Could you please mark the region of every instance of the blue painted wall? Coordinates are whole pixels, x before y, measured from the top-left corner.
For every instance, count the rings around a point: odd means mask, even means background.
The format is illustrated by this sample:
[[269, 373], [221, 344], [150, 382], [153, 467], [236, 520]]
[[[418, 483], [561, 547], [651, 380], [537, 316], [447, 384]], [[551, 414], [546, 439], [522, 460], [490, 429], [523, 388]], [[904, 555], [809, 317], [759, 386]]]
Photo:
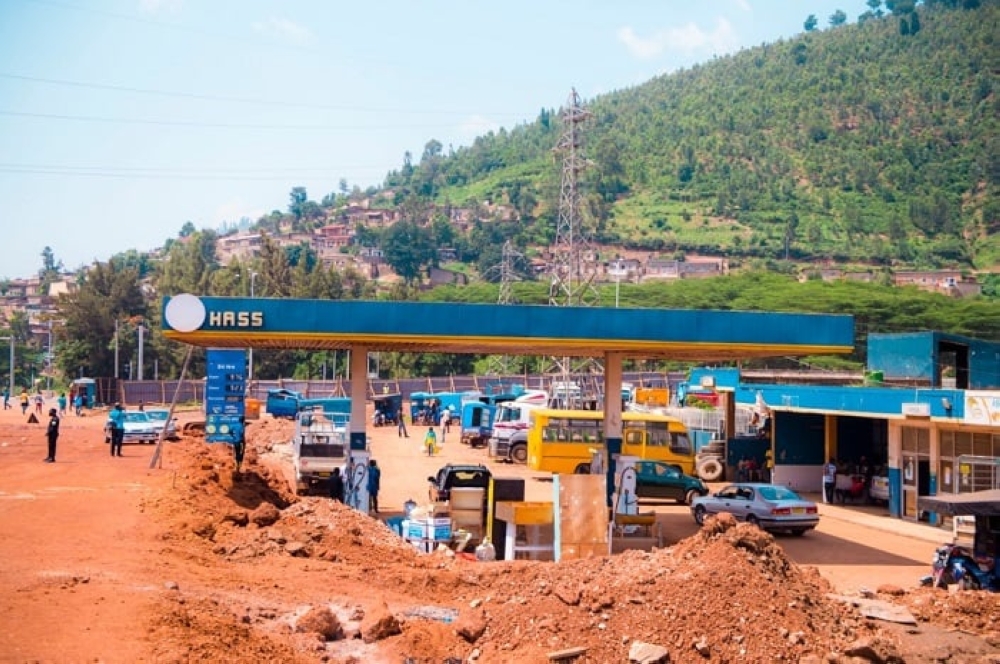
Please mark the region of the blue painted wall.
[[775, 423], [775, 465], [822, 465], [824, 461], [824, 415], [797, 413], [778, 413], [778, 418]]

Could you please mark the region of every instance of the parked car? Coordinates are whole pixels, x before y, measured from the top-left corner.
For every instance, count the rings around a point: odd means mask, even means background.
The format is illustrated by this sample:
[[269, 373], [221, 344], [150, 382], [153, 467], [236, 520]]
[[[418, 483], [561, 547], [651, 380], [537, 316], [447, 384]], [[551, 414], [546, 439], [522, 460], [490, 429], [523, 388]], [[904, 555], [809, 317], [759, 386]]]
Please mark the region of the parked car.
[[167, 429], [166, 438], [172, 440], [178, 440], [177, 429], [177, 422], [176, 418], [169, 418], [170, 413], [168, 409], [150, 409], [148, 408], [144, 411], [150, 420], [161, 423]]
[[491, 472], [485, 465], [467, 464], [448, 464], [439, 469], [436, 476], [428, 477], [429, 487], [429, 498], [431, 502], [448, 501], [452, 488], [488, 488]]
[[869, 488], [869, 497], [871, 501], [888, 504], [890, 497], [889, 478], [885, 475], [876, 475], [871, 478], [871, 484]]
[[[145, 411], [125, 411], [124, 416], [124, 443], [155, 443], [159, 440], [160, 431], [165, 427], [164, 423], [150, 418]], [[110, 443], [111, 430], [109, 421], [105, 426], [105, 443]]]
[[818, 526], [819, 518], [817, 506], [814, 502], [804, 499], [787, 487], [760, 483], [738, 483], [729, 485], [712, 495], [695, 498], [691, 505], [691, 511], [696, 522], [702, 525], [708, 516], [724, 512], [730, 513], [738, 520], [747, 522], [769, 531], [788, 531], [797, 537]]
[[636, 497], [641, 498], [670, 499], [683, 503], [691, 504], [696, 497], [703, 496], [708, 493], [708, 488], [700, 479], [684, 474], [677, 465], [659, 461], [640, 461], [635, 464], [636, 476]]

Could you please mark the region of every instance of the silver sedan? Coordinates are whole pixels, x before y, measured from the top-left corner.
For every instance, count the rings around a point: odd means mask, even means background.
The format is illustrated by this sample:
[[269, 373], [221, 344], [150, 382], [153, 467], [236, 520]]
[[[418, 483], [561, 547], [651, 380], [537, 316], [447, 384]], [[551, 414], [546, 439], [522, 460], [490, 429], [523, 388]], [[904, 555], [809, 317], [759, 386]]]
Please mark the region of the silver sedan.
[[729, 485], [711, 495], [695, 498], [690, 507], [695, 520], [700, 526], [708, 516], [724, 512], [730, 513], [738, 520], [747, 522], [769, 531], [788, 531], [797, 537], [817, 526], [819, 519], [817, 505], [784, 486], [759, 483], [739, 483]]

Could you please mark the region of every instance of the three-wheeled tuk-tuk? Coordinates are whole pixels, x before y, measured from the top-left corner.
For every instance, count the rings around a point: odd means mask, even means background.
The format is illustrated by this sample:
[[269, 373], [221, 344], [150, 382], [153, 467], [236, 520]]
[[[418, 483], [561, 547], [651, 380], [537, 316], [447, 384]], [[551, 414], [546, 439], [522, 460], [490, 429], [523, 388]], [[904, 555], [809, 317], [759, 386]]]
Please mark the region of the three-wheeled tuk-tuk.
[[402, 406], [402, 395], [398, 393], [391, 394], [383, 394], [375, 396], [373, 400], [374, 404], [373, 426], [397, 425]]

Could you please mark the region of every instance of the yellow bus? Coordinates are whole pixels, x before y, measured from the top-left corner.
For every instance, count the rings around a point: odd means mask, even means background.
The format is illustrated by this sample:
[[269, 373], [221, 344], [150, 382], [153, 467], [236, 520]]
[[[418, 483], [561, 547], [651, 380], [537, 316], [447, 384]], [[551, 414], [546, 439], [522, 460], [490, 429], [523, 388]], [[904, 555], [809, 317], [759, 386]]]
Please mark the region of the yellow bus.
[[[604, 449], [604, 416], [602, 411], [544, 409], [535, 409], [529, 415], [527, 463], [531, 469], [559, 473], [589, 473], [592, 449]], [[660, 414], [633, 412], [623, 412], [622, 454], [679, 465], [685, 474], [695, 474], [695, 453], [686, 428], [680, 420]]]

